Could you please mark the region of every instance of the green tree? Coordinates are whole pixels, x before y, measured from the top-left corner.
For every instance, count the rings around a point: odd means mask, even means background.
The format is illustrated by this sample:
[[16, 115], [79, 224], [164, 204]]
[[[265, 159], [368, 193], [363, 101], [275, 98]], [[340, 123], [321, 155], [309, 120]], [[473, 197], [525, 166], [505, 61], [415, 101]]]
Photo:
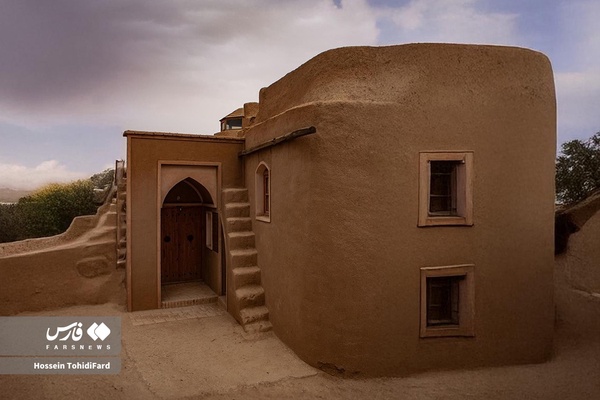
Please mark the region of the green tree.
[[567, 204], [575, 203], [584, 199], [597, 189], [600, 188], [600, 131], [586, 141], [574, 140], [562, 144], [560, 153], [557, 159], [556, 166], [556, 192], [557, 200], [562, 203]]
[[76, 216], [93, 214], [97, 211], [93, 199], [93, 191], [94, 185], [91, 180], [80, 180], [67, 184], [51, 184], [43, 187], [32, 194], [20, 199], [17, 205], [17, 212], [23, 233], [21, 239], [26, 238], [50, 236], [64, 232]]
[[107, 169], [90, 177], [90, 181], [94, 184], [94, 200], [96, 204], [102, 204], [106, 200], [106, 196], [108, 195], [114, 179], [115, 169]]
[[21, 223], [20, 225], [19, 221], [18, 208], [17, 204], [0, 204], [0, 243], [16, 241], [23, 236]]
[[110, 168], [98, 173], [93, 175], [89, 178], [97, 189], [103, 189], [109, 185], [113, 183], [115, 170]]

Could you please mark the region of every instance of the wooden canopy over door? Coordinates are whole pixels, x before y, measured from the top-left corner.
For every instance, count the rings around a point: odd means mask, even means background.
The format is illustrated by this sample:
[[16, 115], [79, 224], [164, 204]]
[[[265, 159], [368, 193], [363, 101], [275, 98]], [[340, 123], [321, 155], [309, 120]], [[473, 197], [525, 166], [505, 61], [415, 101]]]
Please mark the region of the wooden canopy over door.
[[176, 206], [174, 207], [162, 207], [161, 212], [161, 237], [162, 241], [161, 260], [161, 284], [201, 280], [202, 240], [202, 207], [194, 206]]

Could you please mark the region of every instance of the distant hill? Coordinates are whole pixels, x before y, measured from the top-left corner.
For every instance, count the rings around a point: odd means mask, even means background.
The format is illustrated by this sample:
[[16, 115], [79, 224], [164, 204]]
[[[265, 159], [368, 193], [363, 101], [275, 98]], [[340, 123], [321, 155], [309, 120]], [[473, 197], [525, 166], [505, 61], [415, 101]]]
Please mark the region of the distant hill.
[[6, 188], [0, 188], [0, 203], [14, 203], [18, 201], [22, 197], [29, 195], [33, 191], [22, 190], [18, 190]]

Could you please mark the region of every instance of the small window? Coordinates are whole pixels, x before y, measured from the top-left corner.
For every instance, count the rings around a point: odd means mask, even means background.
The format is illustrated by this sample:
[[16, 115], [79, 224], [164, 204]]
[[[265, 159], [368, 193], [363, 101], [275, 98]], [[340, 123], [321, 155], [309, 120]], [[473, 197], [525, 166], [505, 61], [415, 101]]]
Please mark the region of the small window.
[[459, 161], [430, 161], [430, 173], [429, 216], [457, 216], [457, 171], [460, 165]]
[[205, 225], [206, 233], [205, 231], [206, 241], [206, 247], [218, 253], [218, 213], [210, 211], [206, 211], [206, 218]]
[[206, 247], [210, 249], [214, 248], [213, 247], [213, 235], [212, 231], [213, 229], [212, 212], [208, 211], [207, 211], [205, 215], [206, 215], [206, 220], [205, 227], [206, 231], [205, 233]]
[[218, 213], [214, 212], [211, 212], [212, 216], [212, 245], [211, 249], [215, 252], [219, 252], [219, 231], [218, 226], [219, 228], [219, 222]]
[[421, 337], [464, 336], [474, 336], [474, 292], [473, 265], [459, 265], [455, 266], [433, 267], [421, 268]]
[[268, 216], [270, 213], [269, 206], [270, 208], [270, 196], [269, 189], [270, 191], [269, 178], [269, 170], [265, 169], [263, 173], [263, 202], [262, 207], [263, 211], [263, 215]]
[[225, 130], [240, 129], [242, 129], [242, 118], [230, 118], [226, 120], [226, 123]]
[[419, 213], [418, 226], [455, 225], [473, 225], [472, 206], [472, 172], [473, 156], [472, 152], [426, 152], [420, 153], [419, 202]]
[[257, 168], [255, 176], [255, 203], [256, 219], [265, 222], [270, 222], [271, 212], [271, 172], [268, 166], [262, 161]]
[[427, 296], [427, 326], [443, 326], [448, 325], [455, 326], [459, 326], [459, 298], [460, 294], [459, 285], [460, 281], [465, 278], [462, 276], [453, 276], [449, 277], [433, 277], [427, 278], [426, 286]]

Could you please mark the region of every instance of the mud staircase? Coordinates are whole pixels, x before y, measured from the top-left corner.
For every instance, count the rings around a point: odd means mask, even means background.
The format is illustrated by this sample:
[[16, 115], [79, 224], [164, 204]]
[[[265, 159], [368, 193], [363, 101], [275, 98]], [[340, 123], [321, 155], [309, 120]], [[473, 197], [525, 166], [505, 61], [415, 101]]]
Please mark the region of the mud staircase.
[[114, 269], [115, 261], [113, 250], [115, 245], [115, 236], [117, 217], [116, 204], [107, 204], [103, 206], [105, 209], [100, 216], [97, 223], [94, 228], [81, 236], [82, 242], [86, 244], [82, 247], [81, 259], [75, 264], [80, 275], [90, 278], [109, 273], [111, 269]]
[[248, 191], [244, 188], [232, 188], [222, 190], [223, 197], [228, 261], [232, 271], [230, 288], [235, 292], [235, 304], [233, 308], [233, 315], [243, 327], [246, 332], [263, 332], [271, 330], [272, 326], [269, 320], [269, 312], [265, 304], [265, 292], [261, 284], [261, 271], [258, 265], [258, 255], [255, 245], [255, 235], [252, 229], [252, 220], [250, 216], [250, 204], [248, 200]]
[[116, 195], [112, 202], [114, 204], [116, 213], [116, 224], [117, 268], [126, 268], [126, 231], [127, 227], [126, 216], [126, 195], [127, 179], [124, 161], [118, 160], [115, 167], [115, 173]]

